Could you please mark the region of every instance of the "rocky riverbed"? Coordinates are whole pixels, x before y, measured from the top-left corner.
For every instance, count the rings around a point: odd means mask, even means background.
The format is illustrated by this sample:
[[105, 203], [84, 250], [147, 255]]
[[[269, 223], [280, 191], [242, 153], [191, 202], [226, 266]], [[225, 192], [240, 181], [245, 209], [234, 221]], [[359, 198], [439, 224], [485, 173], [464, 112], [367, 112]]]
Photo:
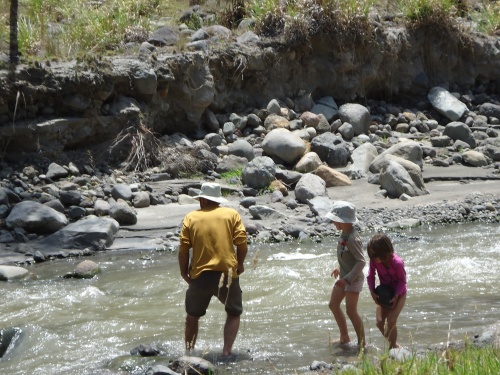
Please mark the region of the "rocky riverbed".
[[[197, 195], [203, 181], [218, 181], [230, 205], [241, 213], [251, 242], [316, 241], [335, 234], [333, 226], [323, 218], [336, 200], [348, 200], [357, 205], [361, 231], [402, 230], [421, 225], [450, 224], [471, 221], [500, 222], [500, 104], [496, 95], [476, 89], [480, 100], [470, 94], [451, 93], [441, 86], [429, 91], [428, 102], [409, 109], [382, 102], [372, 102], [367, 106], [356, 103], [337, 105], [331, 96], [314, 101], [307, 95], [284, 102], [273, 98], [265, 108], [256, 109], [247, 115], [233, 113], [212, 118], [213, 132], [206, 132], [196, 140], [179, 132], [163, 136], [154, 142], [159, 158], [175, 154], [167, 163], [140, 171], [130, 171], [131, 162], [113, 166], [108, 159], [96, 160], [81, 152], [65, 153], [51, 159], [29, 155], [19, 161], [11, 157], [2, 162], [0, 190], [0, 265], [0, 279], [10, 281], [29, 277], [29, 264], [74, 256], [90, 256], [101, 251], [177, 250], [180, 225], [185, 214], [198, 208], [198, 202], [191, 197]], [[91, 277], [99, 270], [87, 262], [68, 277], [78, 275], [82, 268], [85, 277]], [[183, 358], [179, 363], [207, 366], [203, 371], [211, 371], [212, 365], [197, 358]], [[131, 161], [141, 162], [152, 156], [152, 150], [130, 147], [142, 156]], [[148, 356], [153, 347], [138, 348], [134, 353]], [[148, 139], [145, 133], [129, 139], [133, 144]], [[165, 367], [151, 368], [152, 373], [166, 373]], [[194, 172], [190, 179], [180, 178], [187, 170]], [[487, 335], [486, 341], [497, 340], [497, 334]], [[316, 363], [310, 368], [321, 369], [324, 364]], [[8, 331], [8, 337], [15, 337], [16, 332]], [[406, 353], [396, 352], [395, 357]]]
[[[384, 102], [372, 102], [370, 106], [349, 103], [338, 106], [330, 96], [315, 102], [307, 95], [285, 104], [273, 98], [266, 107], [247, 115], [230, 114], [213, 120], [219, 132], [207, 133], [200, 139], [191, 139], [181, 133], [166, 135], [156, 140], [156, 149], [131, 148], [144, 156], [134, 161], [139, 163], [158, 150], [158, 158], [166, 157], [169, 162], [143, 171], [125, 172], [131, 161], [114, 167], [105, 159], [89, 162], [89, 158], [73, 152], [74, 161], [59, 164], [48, 159], [28, 156], [21, 162], [2, 163], [0, 250], [2, 262], [27, 263], [61, 257], [91, 254], [100, 250], [151, 246], [176, 247], [176, 234], [184, 214], [198, 206], [190, 196], [197, 195], [203, 180], [219, 181], [231, 205], [241, 212], [252, 241], [280, 241], [331, 235], [333, 230], [323, 218], [335, 200], [349, 200], [358, 206], [362, 229], [374, 230], [430, 224], [482, 220], [499, 221], [500, 107], [497, 96], [482, 93], [480, 102], [471, 94], [454, 94], [438, 86], [429, 91], [428, 102], [419, 104], [425, 110], [400, 108]], [[198, 178], [181, 179], [180, 175], [188, 169], [198, 174]], [[148, 241], [134, 241], [140, 232]], [[143, 142], [145, 137], [136, 137], [134, 142]], [[304, 108], [301, 113], [291, 108]]]

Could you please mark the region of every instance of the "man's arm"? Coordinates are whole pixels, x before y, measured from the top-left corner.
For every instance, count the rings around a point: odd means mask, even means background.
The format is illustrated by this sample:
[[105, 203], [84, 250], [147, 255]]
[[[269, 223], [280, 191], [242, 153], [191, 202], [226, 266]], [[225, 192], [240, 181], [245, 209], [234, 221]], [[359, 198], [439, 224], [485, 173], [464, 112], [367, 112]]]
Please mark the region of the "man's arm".
[[189, 274], [189, 248], [185, 249], [182, 245], [179, 248], [178, 256], [178, 260], [179, 264], [181, 277], [189, 284], [191, 280]]
[[237, 270], [238, 274], [242, 274], [244, 271], [244, 261], [246, 257], [248, 248], [247, 249], [247, 244], [245, 241], [245, 243], [237, 245], [237, 249], [236, 254], [238, 264], [237, 266]]

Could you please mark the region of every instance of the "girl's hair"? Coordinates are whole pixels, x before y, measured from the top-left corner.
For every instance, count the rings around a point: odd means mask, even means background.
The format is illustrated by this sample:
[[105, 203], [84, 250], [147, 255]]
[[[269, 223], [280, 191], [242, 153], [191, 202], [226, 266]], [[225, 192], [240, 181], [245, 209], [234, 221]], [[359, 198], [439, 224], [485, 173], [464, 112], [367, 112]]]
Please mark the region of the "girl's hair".
[[391, 241], [387, 235], [383, 234], [377, 234], [372, 237], [368, 243], [367, 248], [368, 255], [370, 259], [379, 258], [382, 262], [388, 259], [390, 255], [394, 254], [394, 249]]

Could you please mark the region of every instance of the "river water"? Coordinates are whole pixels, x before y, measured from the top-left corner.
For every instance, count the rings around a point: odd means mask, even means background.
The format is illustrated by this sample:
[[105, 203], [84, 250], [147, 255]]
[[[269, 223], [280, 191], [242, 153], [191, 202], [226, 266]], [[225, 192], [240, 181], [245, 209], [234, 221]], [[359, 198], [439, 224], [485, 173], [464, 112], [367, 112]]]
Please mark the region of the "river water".
[[[1, 283], [0, 328], [21, 327], [23, 334], [17, 346], [0, 361], [0, 374], [91, 374], [111, 363], [121, 363], [118, 357], [127, 356], [130, 350], [140, 344], [157, 344], [171, 359], [183, 354], [184, 293], [186, 286], [179, 275], [176, 252], [120, 253], [107, 252], [93, 258], [104, 271], [92, 280], [64, 279], [60, 277], [73, 269], [81, 259], [58, 260], [35, 265], [28, 268], [37, 278], [31, 281]], [[301, 373], [314, 360], [332, 362], [355, 355], [332, 346], [329, 342], [338, 338], [337, 328], [327, 305], [333, 281], [330, 275], [335, 259], [336, 237], [330, 237], [321, 242], [265, 244], [250, 245], [245, 272], [241, 279], [245, 310], [234, 349], [239, 360], [227, 367], [228, 373]], [[450, 340], [461, 340], [497, 322], [500, 303], [500, 227], [496, 224], [462, 224], [451, 226], [435, 226], [390, 233], [396, 252], [405, 260], [409, 289], [406, 306], [399, 319], [399, 342], [408, 349], [419, 349]], [[214, 299], [206, 316], [201, 319], [197, 354], [213, 361], [221, 350], [224, 307]], [[385, 344], [374, 323], [374, 305], [366, 288], [360, 296], [359, 311], [365, 322], [367, 340], [370, 352], [379, 353], [385, 349]], [[371, 233], [362, 233], [365, 247]], [[351, 338], [356, 338], [350, 325]]]

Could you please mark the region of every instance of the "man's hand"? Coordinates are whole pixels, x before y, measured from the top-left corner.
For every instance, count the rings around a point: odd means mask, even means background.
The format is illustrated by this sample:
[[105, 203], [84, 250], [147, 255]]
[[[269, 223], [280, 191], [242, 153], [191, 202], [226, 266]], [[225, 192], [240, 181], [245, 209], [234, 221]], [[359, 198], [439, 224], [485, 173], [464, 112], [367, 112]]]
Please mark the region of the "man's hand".
[[237, 274], [240, 275], [245, 271], [244, 264], [248, 249], [247, 247], [247, 243], [245, 241], [245, 243], [237, 245], [236, 257], [237, 259]]
[[190, 270], [189, 263], [189, 252], [187, 251], [179, 251], [178, 255], [178, 259], [181, 277], [189, 284], [191, 280], [189, 274], [189, 268]]
[[237, 274], [240, 275], [245, 271], [244, 266], [244, 265], [245, 264], [241, 263], [242, 264], [238, 263], [237, 268]]

